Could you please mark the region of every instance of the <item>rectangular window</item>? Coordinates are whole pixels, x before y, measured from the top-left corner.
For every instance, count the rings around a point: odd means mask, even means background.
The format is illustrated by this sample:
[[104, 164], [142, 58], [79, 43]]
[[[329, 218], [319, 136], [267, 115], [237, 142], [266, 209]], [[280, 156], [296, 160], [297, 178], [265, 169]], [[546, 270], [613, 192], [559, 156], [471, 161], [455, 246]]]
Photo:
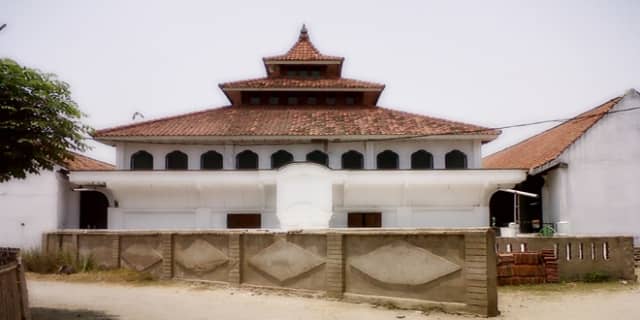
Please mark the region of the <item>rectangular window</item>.
[[279, 104], [279, 98], [275, 96], [271, 96], [270, 98], [269, 96], [269, 104], [271, 105], [275, 105]]
[[261, 101], [260, 97], [256, 96], [252, 96], [250, 99], [250, 104], [253, 105], [258, 105], [262, 102]]
[[345, 98], [345, 102], [347, 105], [351, 105], [355, 104], [355, 98], [350, 96], [349, 96]]
[[381, 228], [381, 213], [377, 212], [378, 213], [348, 213], [348, 228]]
[[290, 105], [294, 105], [298, 104], [298, 98], [296, 97], [288, 97], [287, 102]]
[[248, 229], [261, 228], [261, 214], [227, 214], [227, 228], [234, 229]]
[[319, 78], [320, 76], [320, 71], [318, 70], [312, 70], [311, 72], [311, 76], [314, 78]]
[[326, 97], [326, 104], [329, 105], [335, 105], [336, 103], [336, 98], [334, 97]]
[[288, 70], [287, 72], [287, 76], [291, 77], [295, 77], [297, 74], [298, 73], [294, 70]]
[[310, 105], [316, 105], [317, 103], [317, 98], [315, 97], [307, 97], [307, 104]]

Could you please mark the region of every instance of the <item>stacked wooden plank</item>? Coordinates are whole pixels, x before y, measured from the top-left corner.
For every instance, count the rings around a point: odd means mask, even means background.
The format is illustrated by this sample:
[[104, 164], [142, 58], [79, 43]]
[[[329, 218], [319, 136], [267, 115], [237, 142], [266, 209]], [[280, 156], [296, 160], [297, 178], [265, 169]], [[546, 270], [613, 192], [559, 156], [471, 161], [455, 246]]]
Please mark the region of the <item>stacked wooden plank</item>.
[[636, 267], [640, 267], [640, 247], [636, 247], [635, 249], [634, 247], [634, 255], [635, 265]]

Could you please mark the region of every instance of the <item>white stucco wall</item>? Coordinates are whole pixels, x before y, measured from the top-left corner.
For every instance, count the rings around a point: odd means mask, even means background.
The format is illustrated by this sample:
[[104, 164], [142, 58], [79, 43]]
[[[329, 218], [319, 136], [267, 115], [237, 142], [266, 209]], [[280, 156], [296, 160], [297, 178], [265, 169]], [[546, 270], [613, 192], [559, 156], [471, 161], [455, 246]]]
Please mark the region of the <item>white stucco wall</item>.
[[[636, 243], [640, 243], [640, 110], [609, 114], [597, 123], [561, 155], [559, 160], [568, 164], [567, 168], [554, 169], [546, 177], [546, 186], [543, 192], [543, 201], [546, 221], [568, 221], [568, 232], [576, 234], [628, 234], [636, 236]], [[612, 110], [619, 110], [640, 106], [640, 95], [636, 92], [629, 92]]]
[[489, 225], [488, 199], [498, 187], [509, 187], [525, 178], [524, 170], [448, 170], [405, 171], [387, 170], [362, 171], [332, 170], [316, 164], [295, 163], [276, 170], [240, 171], [153, 171], [71, 172], [71, 181], [80, 184], [92, 182], [104, 183], [120, 206], [109, 208], [109, 229], [127, 229], [226, 228], [226, 215], [236, 213], [261, 213], [262, 227], [276, 229], [347, 227], [347, 212], [382, 212], [382, 227], [465, 227]]
[[64, 223], [65, 212], [74, 212], [72, 207], [67, 207], [65, 197], [67, 196], [68, 184], [63, 175], [54, 171], [44, 171], [37, 175], [31, 174], [25, 179], [14, 179], [0, 184], [0, 246], [18, 247], [25, 249], [39, 247], [42, 233], [64, 227], [73, 227], [73, 225]]
[[200, 156], [207, 151], [215, 151], [223, 155], [224, 169], [235, 169], [235, 155], [245, 150], [251, 150], [259, 155], [259, 169], [271, 169], [271, 155], [279, 150], [286, 150], [294, 156], [294, 161], [301, 162], [306, 160], [306, 155], [315, 150], [321, 150], [329, 155], [329, 167], [335, 169], [341, 169], [341, 155], [347, 151], [354, 150], [363, 154], [365, 169], [376, 169], [376, 154], [386, 150], [391, 150], [399, 155], [399, 169], [410, 169], [412, 152], [424, 149], [433, 155], [434, 169], [440, 169], [445, 168], [445, 154], [453, 150], [459, 150], [466, 154], [469, 168], [481, 168], [481, 143], [479, 139], [468, 139], [463, 137], [459, 139], [443, 139], [404, 141], [370, 142], [341, 142], [315, 143], [265, 144], [253, 145], [245, 143], [241, 145], [207, 144], [200, 145], [194, 144], [189, 145], [164, 143], [158, 144], [132, 143], [116, 143], [116, 165], [118, 169], [130, 169], [130, 163], [131, 155], [141, 150], [151, 153], [154, 159], [154, 169], [159, 170], [165, 169], [165, 158], [168, 153], [178, 150], [187, 154], [189, 159], [188, 166], [190, 170], [200, 170]]

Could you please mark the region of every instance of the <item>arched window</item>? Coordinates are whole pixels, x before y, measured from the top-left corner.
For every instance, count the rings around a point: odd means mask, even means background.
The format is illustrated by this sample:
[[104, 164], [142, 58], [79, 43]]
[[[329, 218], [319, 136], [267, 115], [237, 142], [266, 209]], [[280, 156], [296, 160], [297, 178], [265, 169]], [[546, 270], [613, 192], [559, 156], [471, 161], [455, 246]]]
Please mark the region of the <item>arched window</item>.
[[241, 152], [236, 155], [236, 168], [239, 169], [258, 169], [258, 155], [250, 150], [246, 150]]
[[415, 152], [411, 155], [411, 168], [414, 169], [433, 169], [433, 158], [432, 154], [424, 150], [420, 150]]
[[184, 170], [188, 169], [188, 156], [184, 153], [180, 151], [174, 151], [167, 154], [165, 158], [166, 168], [168, 170]]
[[377, 155], [377, 168], [380, 169], [398, 169], [398, 155], [394, 152], [390, 150], [385, 150]]
[[311, 162], [319, 164], [326, 166], [328, 166], [328, 155], [325, 153], [321, 151], [317, 150], [311, 152], [306, 155], [306, 161]]
[[445, 159], [445, 167], [448, 169], [463, 169], [467, 168], [467, 156], [462, 152], [458, 150], [454, 150], [446, 154]]
[[293, 155], [290, 153], [284, 150], [279, 150], [271, 155], [271, 166], [273, 169], [277, 169], [288, 163], [293, 162]]
[[342, 155], [342, 169], [363, 169], [364, 165], [363, 155], [359, 152], [352, 150], [350, 150]]
[[219, 153], [215, 151], [209, 151], [207, 152], [202, 154], [201, 157], [201, 169], [204, 170], [218, 170], [223, 169], [223, 156]]
[[135, 153], [131, 156], [131, 161], [130, 166], [132, 170], [153, 170], [153, 157], [150, 153], [141, 150]]

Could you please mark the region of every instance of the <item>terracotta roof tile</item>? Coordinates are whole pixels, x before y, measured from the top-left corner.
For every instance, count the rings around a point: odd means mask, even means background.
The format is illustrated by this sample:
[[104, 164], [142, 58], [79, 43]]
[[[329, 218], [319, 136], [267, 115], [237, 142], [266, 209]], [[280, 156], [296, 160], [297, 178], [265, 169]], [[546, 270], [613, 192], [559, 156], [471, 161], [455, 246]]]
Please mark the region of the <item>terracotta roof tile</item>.
[[483, 167], [488, 168], [507, 168], [534, 169], [550, 162], [557, 158], [589, 129], [603, 117], [604, 113], [608, 112], [614, 106], [620, 101], [621, 97], [617, 97], [597, 107], [583, 113], [570, 120], [507, 148], [488, 156], [483, 159]]
[[257, 79], [253, 79], [231, 82], [220, 84], [221, 89], [233, 89], [256, 88], [318, 88], [327, 89], [331, 88], [346, 89], [352, 88], [357, 89], [363, 88], [366, 89], [383, 89], [384, 85], [376, 83], [344, 78], [318, 79], [306, 79], [284, 78], [261, 78]]
[[73, 156], [73, 159], [68, 160], [64, 165], [65, 168], [71, 171], [102, 170], [114, 170], [115, 166], [111, 164], [90, 158], [74, 152], [72, 152]]
[[310, 40], [305, 27], [303, 26], [298, 40], [286, 54], [269, 57], [265, 57], [263, 61], [343, 61], [342, 57], [324, 55], [319, 52]]
[[487, 135], [486, 141], [490, 141], [500, 132], [473, 125], [378, 107], [354, 106], [297, 106], [293, 108], [289, 106], [229, 106], [202, 111], [96, 131], [95, 137], [105, 139], [116, 137], [160, 136], [330, 136], [377, 135], [438, 135], [454, 133]]

